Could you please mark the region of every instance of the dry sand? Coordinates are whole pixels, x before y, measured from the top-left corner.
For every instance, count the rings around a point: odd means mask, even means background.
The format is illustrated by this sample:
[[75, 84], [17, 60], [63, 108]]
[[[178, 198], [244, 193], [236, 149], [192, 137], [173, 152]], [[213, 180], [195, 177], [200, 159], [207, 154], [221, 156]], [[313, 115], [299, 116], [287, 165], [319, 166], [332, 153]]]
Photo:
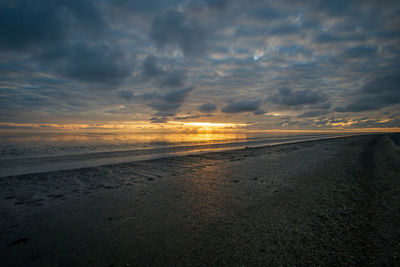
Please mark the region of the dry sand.
[[194, 265], [264, 266], [323, 265], [327, 266], [348, 265], [369, 266], [400, 265], [400, 135], [368, 135], [282, 145], [145, 161], [74, 170], [0, 178], [0, 232], [0, 266], [128, 266], [149, 266], [162, 265], [173, 266]]

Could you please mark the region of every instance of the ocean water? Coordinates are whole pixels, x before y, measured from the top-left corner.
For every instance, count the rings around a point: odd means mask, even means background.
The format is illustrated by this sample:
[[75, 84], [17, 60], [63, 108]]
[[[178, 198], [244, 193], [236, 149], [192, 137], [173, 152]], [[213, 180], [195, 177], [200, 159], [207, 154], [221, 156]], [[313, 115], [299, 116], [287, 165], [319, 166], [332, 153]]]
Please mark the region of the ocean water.
[[182, 134], [160, 133], [76, 132], [72, 133], [60, 132], [0, 132], [0, 177], [8, 176], [79, 168], [158, 158], [209, 152], [279, 144], [301, 141], [335, 137], [340, 134], [326, 133], [322, 134], [308, 133], [229, 133], [186, 133]]

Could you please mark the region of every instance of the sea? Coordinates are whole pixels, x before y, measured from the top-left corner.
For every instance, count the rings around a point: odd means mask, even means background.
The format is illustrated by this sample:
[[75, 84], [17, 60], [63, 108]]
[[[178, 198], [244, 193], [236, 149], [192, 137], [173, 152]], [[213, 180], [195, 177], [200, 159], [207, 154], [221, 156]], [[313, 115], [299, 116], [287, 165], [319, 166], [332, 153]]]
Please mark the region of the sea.
[[344, 133], [262, 133], [258, 132], [220, 133], [160, 133], [156, 132], [146, 133], [112, 132], [20, 132], [6, 131], [0, 133], [0, 177], [20, 175], [97, 166], [177, 156], [181, 156], [200, 153], [239, 149], [250, 147], [268, 146], [287, 143], [344, 136]]

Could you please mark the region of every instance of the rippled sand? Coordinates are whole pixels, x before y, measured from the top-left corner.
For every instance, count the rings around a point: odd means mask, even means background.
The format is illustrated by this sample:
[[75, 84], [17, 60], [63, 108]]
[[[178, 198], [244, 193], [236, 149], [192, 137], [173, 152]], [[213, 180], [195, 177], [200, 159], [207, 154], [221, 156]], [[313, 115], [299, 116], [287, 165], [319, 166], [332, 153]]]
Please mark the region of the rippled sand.
[[0, 261], [3, 266], [23, 265], [28, 266], [80, 266], [173, 265], [328, 265], [365, 265], [400, 264], [400, 158], [399, 135], [368, 135], [317, 141], [162, 159], [82, 169], [0, 178], [0, 242], [1, 248]]

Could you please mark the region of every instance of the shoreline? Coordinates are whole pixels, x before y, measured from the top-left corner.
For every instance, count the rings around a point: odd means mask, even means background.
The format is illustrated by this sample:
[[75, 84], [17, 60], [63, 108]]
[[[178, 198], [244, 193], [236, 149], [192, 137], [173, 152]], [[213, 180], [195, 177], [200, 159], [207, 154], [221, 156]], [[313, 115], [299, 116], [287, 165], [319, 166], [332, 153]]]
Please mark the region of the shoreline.
[[18, 176], [13, 179], [0, 178], [1, 216], [0, 231], [2, 235], [0, 260], [7, 266], [20, 265], [40, 266], [47, 265], [68, 266], [72, 265], [123, 266], [127, 264], [144, 266], [181, 265], [201, 266], [212, 265], [272, 265], [276, 266], [299, 265], [395, 265], [400, 263], [400, 215], [396, 214], [400, 206], [400, 172], [399, 135], [365, 135], [262, 147], [110, 165], [97, 167]]
[[[0, 163], [6, 168], [0, 171], [0, 178], [4, 178], [23, 175], [44, 173], [77, 169], [88, 168], [126, 163], [160, 159], [165, 158], [178, 157], [211, 153], [217, 153], [229, 151], [234, 151], [249, 148], [258, 148], [297, 143], [350, 137], [354, 136], [373, 135], [377, 135], [372, 133], [370, 134], [357, 134], [322, 137], [307, 139], [299, 137], [299, 140], [279, 141], [270, 140], [258, 141], [208, 144], [200, 145], [171, 147], [177, 149], [192, 147], [192, 150], [179, 152], [170, 152], [136, 155], [138, 152], [164, 150], [168, 150], [170, 147], [165, 147], [134, 150], [123, 150], [103, 152], [98, 152], [73, 154], [49, 155], [11, 158], [0, 159]], [[258, 145], [251, 145], [257, 142], [263, 142]]]

